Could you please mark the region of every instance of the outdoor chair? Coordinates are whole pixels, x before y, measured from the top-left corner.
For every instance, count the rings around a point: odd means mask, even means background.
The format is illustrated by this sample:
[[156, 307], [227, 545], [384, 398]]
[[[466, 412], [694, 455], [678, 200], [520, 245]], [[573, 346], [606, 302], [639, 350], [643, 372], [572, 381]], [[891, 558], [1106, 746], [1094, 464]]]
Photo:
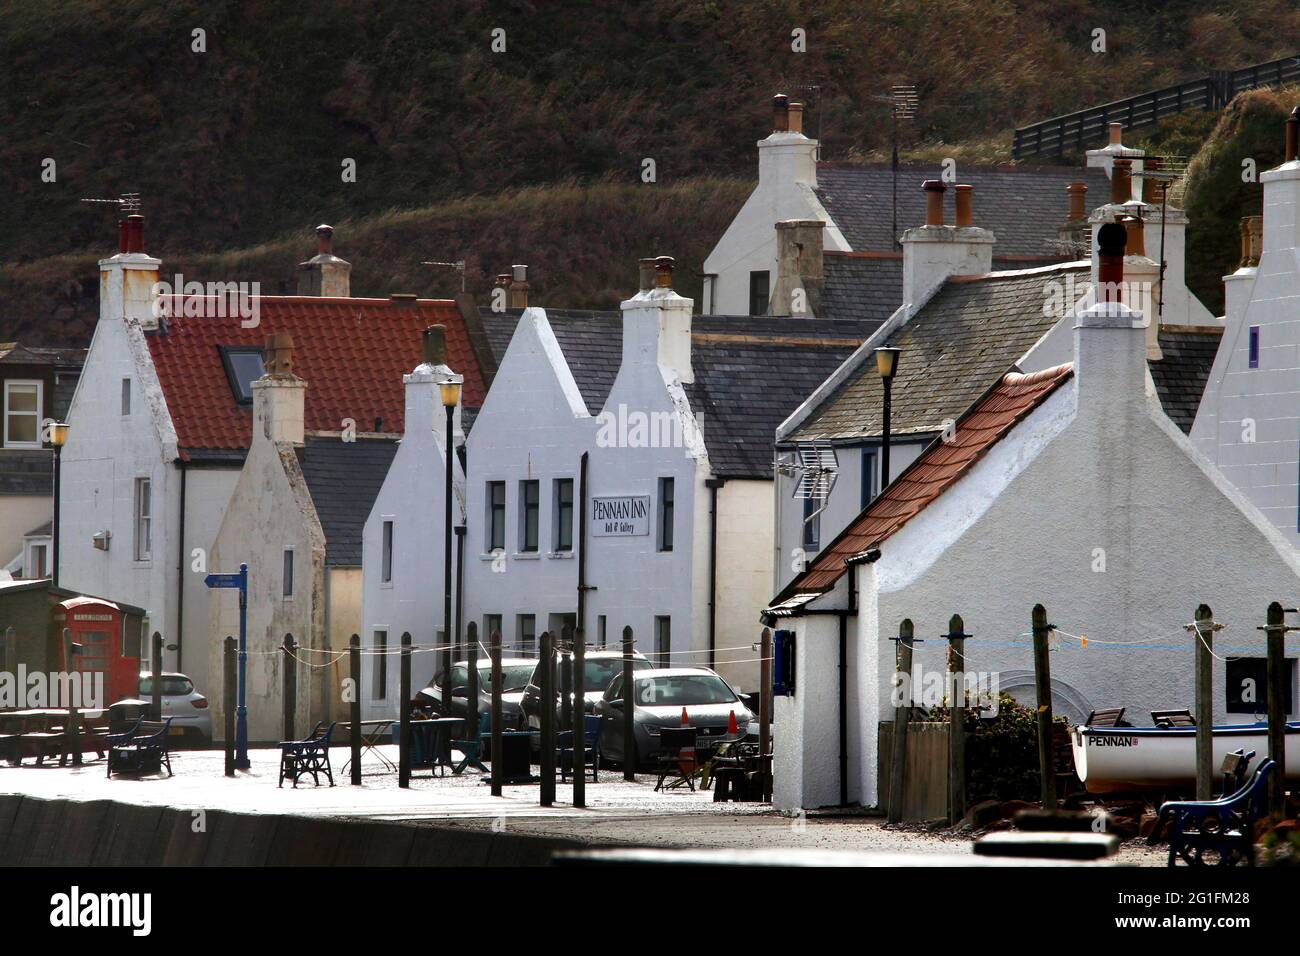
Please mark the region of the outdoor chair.
[[107, 776], [111, 777], [114, 772], [150, 773], [159, 772], [165, 767], [170, 778], [173, 774], [168, 749], [168, 733], [173, 718], [169, 717], [162, 721], [139, 720], [124, 734], [110, 735], [108, 745]]
[[1173, 867], [1180, 858], [1189, 866], [1210, 865], [1205, 856], [1207, 851], [1217, 855], [1217, 865], [1228, 866], [1243, 861], [1253, 863], [1254, 824], [1266, 813], [1268, 780], [1277, 767], [1272, 759], [1264, 759], [1256, 770], [1251, 779], [1232, 795], [1209, 801], [1169, 801], [1161, 806], [1154, 829], [1148, 839], [1150, 846], [1158, 843], [1165, 829], [1169, 828], [1169, 849], [1168, 866]]
[[482, 773], [490, 773], [489, 768], [482, 762], [485, 741], [490, 738], [490, 729], [491, 715], [487, 710], [479, 713], [479, 718], [472, 739], [451, 741], [451, 746], [462, 754], [463, 758], [459, 764], [453, 767], [453, 775], [460, 775], [468, 766], [472, 766]]
[[1091, 711], [1085, 726], [1098, 727], [1128, 727], [1133, 725], [1123, 719], [1125, 707], [1108, 709]]
[[[660, 749], [658, 755], [658, 779], [655, 790], [677, 788], [684, 783], [693, 792], [695, 788], [693, 779], [697, 771], [696, 746], [698, 741], [698, 729], [693, 727], [664, 727], [660, 733]], [[670, 777], [674, 778], [665, 786], [664, 780]], [[683, 750], [689, 751], [687, 756], [681, 755]]]
[[1196, 722], [1190, 710], [1150, 711], [1153, 724], [1157, 728], [1167, 729], [1195, 727]]
[[26, 719], [18, 736], [16, 753], [18, 766], [26, 755], [35, 756], [38, 766], [43, 766], [45, 758], [60, 755], [65, 742], [64, 726], [55, 722], [52, 714], [43, 714]]
[[293, 741], [282, 741], [279, 745], [282, 753], [278, 787], [282, 787], [283, 779], [290, 778], [297, 789], [299, 777], [310, 773], [316, 786], [319, 786], [319, 773], [324, 772], [331, 787], [334, 786], [329, 756], [330, 739], [337, 724], [333, 722], [326, 727], [324, 722], [318, 722], [310, 735], [305, 739]]
[[[598, 781], [599, 740], [602, 726], [601, 718], [597, 715], [586, 714], [584, 718], [584, 774], [587, 770], [591, 771], [593, 783]], [[561, 774], [561, 782], [566, 782], [568, 773], [574, 770], [574, 735], [572, 729], [557, 734], [557, 756]]]

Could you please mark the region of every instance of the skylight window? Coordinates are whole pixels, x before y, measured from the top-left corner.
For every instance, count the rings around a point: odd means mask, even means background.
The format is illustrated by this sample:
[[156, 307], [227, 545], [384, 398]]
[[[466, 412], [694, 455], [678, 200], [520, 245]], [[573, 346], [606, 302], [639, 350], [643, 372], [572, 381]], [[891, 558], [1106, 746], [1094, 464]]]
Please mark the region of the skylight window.
[[261, 348], [253, 346], [219, 346], [222, 360], [232, 392], [236, 401], [241, 404], [251, 404], [252, 399], [251, 383], [261, 377], [265, 372]]

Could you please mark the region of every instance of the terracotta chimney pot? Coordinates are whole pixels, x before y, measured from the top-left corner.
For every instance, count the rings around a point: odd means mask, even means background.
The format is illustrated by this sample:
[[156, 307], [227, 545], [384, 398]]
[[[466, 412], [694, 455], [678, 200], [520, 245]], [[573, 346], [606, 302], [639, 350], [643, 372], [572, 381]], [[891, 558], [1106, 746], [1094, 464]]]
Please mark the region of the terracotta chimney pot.
[[1123, 124], [1119, 122], [1112, 122], [1108, 124], [1109, 142], [1110, 145], [1121, 145], [1121, 140]]
[[923, 189], [926, 193], [927, 207], [925, 225], [944, 225], [944, 218], [943, 197], [946, 190], [945, 184], [940, 180], [928, 180], [923, 183]]
[[1066, 186], [1068, 202], [1067, 222], [1075, 222], [1086, 218], [1086, 195], [1088, 188], [1087, 183], [1072, 183]]
[[968, 226], [973, 226], [972, 196], [973, 186], [966, 184], [959, 184], [954, 186], [955, 192], [955, 225], [959, 227]]
[[1122, 220], [1127, 234], [1126, 255], [1145, 256], [1143, 221], [1137, 216], [1127, 216]]
[[1125, 204], [1131, 201], [1132, 197], [1131, 172], [1132, 161], [1128, 159], [1116, 159], [1113, 163], [1111, 182], [1111, 204]]
[[673, 257], [665, 256], [660, 256], [655, 259], [655, 287], [672, 289], [672, 280], [675, 261]]
[[318, 254], [328, 255], [332, 255], [332, 238], [334, 230], [333, 227], [327, 224], [322, 224], [317, 227], [315, 231], [318, 238]]
[[804, 103], [792, 102], [788, 104], [787, 115], [788, 132], [802, 133], [803, 129], [803, 119]]
[[646, 291], [654, 287], [656, 271], [655, 265], [656, 261], [652, 256], [648, 258], [642, 258], [638, 260], [639, 282], [639, 291]]
[[1098, 279], [1101, 289], [1103, 302], [1118, 301], [1119, 290], [1124, 278], [1124, 258], [1128, 234], [1125, 226], [1117, 222], [1103, 224], [1098, 231], [1098, 252], [1099, 260]]
[[435, 324], [425, 329], [422, 334], [424, 363], [432, 366], [445, 365], [447, 356], [445, 326], [441, 324]]
[[788, 119], [788, 97], [782, 93], [778, 93], [773, 98], [773, 115], [772, 128], [773, 132], [785, 132], [789, 130]]

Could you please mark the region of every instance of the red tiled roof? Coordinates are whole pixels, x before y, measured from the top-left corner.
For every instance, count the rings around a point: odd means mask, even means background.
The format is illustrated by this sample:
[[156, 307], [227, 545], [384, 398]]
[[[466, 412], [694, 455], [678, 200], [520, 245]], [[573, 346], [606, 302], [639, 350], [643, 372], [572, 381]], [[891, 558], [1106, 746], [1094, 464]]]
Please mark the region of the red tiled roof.
[[486, 391], [461, 314], [452, 301], [420, 299], [413, 304], [399, 304], [387, 299], [287, 296], [257, 298], [259, 325], [244, 329], [240, 317], [185, 316], [185, 304], [195, 311], [192, 298], [175, 297], [163, 330], [145, 336], [183, 450], [238, 450], [248, 448], [251, 431], [251, 406], [238, 403], [231, 389], [220, 352], [220, 346], [264, 346], [268, 334], [290, 332], [294, 343], [293, 372], [306, 381], [305, 426], [310, 431], [339, 432], [346, 417], [354, 420], [358, 431], [372, 431], [376, 418], [382, 419], [382, 431], [398, 434], [404, 426], [404, 376], [423, 360], [422, 331], [433, 323], [447, 326], [448, 366], [465, 376], [463, 403], [469, 407], [480, 407]]
[[964, 414], [957, 424], [951, 442], [937, 441], [896, 478], [834, 541], [821, 551], [805, 571], [787, 586], [775, 604], [795, 595], [829, 590], [846, 570], [846, 560], [875, 548], [956, 483], [984, 454], [1071, 376], [1071, 365], [1067, 364], [1031, 374], [1010, 373]]

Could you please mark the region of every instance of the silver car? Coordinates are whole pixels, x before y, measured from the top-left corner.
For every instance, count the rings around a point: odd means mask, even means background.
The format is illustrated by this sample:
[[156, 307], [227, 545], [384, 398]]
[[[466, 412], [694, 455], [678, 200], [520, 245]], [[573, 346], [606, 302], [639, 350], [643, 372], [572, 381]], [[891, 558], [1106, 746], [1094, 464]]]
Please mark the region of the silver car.
[[[637, 671], [634, 676], [634, 766], [639, 768], [651, 766], [659, 754], [659, 736], [663, 727], [681, 727], [684, 709], [688, 724], [699, 731], [698, 745], [702, 748], [745, 738], [751, 723], [758, 720], [730, 685], [714, 671], [705, 667], [671, 667]], [[622, 764], [624, 713], [621, 673], [610, 685], [596, 708], [601, 718], [600, 753], [602, 759]], [[737, 728], [736, 734], [729, 733], [729, 722], [734, 712]]]
[[[183, 673], [163, 671], [161, 675], [161, 697], [163, 718], [173, 717], [169, 732], [173, 736], [186, 738], [200, 745], [208, 745], [212, 739], [211, 715], [207, 698], [197, 691], [191, 679]], [[153, 689], [153, 674], [146, 671], [139, 674], [139, 697], [147, 701], [152, 699]]]

